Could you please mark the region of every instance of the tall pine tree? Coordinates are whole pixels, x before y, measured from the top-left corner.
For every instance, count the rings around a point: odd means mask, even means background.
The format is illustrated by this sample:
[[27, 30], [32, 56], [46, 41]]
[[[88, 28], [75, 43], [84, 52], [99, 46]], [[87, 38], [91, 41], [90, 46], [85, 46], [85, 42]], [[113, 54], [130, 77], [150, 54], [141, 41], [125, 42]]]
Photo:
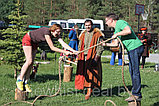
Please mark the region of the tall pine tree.
[[3, 59], [7, 64], [11, 64], [15, 70], [15, 72], [20, 69], [23, 63], [24, 59], [24, 54], [22, 48], [22, 43], [21, 43], [23, 35], [26, 33], [26, 23], [23, 21], [25, 20], [27, 16], [23, 14], [21, 8], [20, 9], [20, 4], [18, 1], [15, 5], [16, 7], [11, 13], [8, 17], [8, 19], [11, 21], [9, 22], [11, 26], [9, 26], [6, 30], [5, 28], [2, 32], [2, 36], [4, 40], [0, 40], [0, 48], [1, 48], [0, 50], [1, 56]]

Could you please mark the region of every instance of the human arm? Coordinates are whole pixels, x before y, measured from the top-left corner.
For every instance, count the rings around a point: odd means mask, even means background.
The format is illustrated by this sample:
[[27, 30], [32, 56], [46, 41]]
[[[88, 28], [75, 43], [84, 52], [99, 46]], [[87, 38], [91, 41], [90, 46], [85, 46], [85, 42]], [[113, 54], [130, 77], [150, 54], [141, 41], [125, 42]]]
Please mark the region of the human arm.
[[[98, 45], [100, 46], [97, 46], [96, 50], [96, 54], [92, 62], [92, 66], [96, 67], [99, 60], [101, 56], [103, 51], [104, 51], [104, 47], [102, 45]], [[99, 39], [98, 37], [97, 44], [99, 44], [102, 40], [103, 42], [103, 37], [102, 35]]]
[[111, 37], [113, 38], [117, 38], [117, 36], [125, 36], [131, 34], [131, 30], [129, 26], [127, 25], [122, 31], [118, 32]]
[[114, 41], [113, 39], [111, 43], [105, 43], [101, 44], [104, 46], [115, 47], [117, 47], [119, 45], [119, 41], [116, 39], [114, 39]]
[[71, 39], [73, 35], [73, 31], [74, 32], [72, 29], [69, 33], [69, 39]]
[[92, 66], [95, 67], [96, 67], [99, 60], [101, 56], [100, 56], [96, 54], [95, 57], [92, 62]]
[[60, 38], [58, 40], [62, 46], [63, 47], [68, 50], [72, 51], [74, 54], [78, 54], [78, 51], [77, 51], [73, 49]]
[[[98, 45], [100, 46], [97, 46], [96, 51], [97, 53], [96, 54], [100, 56], [101, 56], [103, 51], [104, 51], [104, 47], [102, 45]], [[98, 38], [97, 43], [98, 44], [103, 41], [103, 36], [102, 36]]]
[[151, 35], [148, 33], [146, 34], [147, 38], [145, 41], [146, 43], [151, 44], [152, 40]]
[[52, 41], [49, 35], [45, 35], [46, 42], [47, 42], [51, 50], [57, 52], [63, 53], [67, 55], [72, 54], [71, 52], [64, 50], [58, 48], [54, 46]]

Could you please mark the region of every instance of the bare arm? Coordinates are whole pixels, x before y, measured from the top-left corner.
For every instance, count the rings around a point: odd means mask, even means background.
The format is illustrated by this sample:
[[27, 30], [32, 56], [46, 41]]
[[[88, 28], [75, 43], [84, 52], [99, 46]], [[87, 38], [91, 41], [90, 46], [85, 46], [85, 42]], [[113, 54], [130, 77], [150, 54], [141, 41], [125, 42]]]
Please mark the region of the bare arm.
[[119, 41], [116, 39], [114, 40], [110, 43], [104, 43], [106, 44], [102, 46], [116, 47], [119, 45]]
[[65, 53], [66, 55], [71, 54], [73, 54], [71, 52], [60, 49], [54, 46], [52, 41], [49, 35], [45, 35], [46, 42], [47, 42], [51, 50], [56, 52]]
[[125, 36], [131, 34], [131, 30], [129, 26], [126, 26], [122, 31], [117, 33], [112, 36], [112, 38], [117, 38], [117, 36]]
[[75, 53], [79, 52], [73, 49], [60, 38], [58, 40], [62, 46], [63, 47], [66, 49], [67, 49]]

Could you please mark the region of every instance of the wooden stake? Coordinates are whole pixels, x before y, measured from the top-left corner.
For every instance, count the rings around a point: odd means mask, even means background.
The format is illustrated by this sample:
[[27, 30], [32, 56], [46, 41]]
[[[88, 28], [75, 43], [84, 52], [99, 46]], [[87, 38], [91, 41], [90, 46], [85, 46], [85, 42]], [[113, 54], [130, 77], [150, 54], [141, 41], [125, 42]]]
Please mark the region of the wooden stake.
[[64, 65], [64, 73], [63, 82], [67, 82], [71, 81], [72, 75], [73, 67], [68, 65]]
[[29, 93], [25, 91], [20, 91], [17, 87], [15, 90], [15, 100], [19, 100], [24, 101], [28, 99], [28, 95]]

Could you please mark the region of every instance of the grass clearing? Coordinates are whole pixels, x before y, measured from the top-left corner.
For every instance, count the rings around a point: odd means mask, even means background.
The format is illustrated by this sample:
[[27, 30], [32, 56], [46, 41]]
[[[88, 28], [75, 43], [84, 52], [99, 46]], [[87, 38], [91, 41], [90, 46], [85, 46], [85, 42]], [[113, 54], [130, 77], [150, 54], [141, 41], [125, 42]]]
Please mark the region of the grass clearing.
[[[129, 104], [124, 100], [129, 96], [128, 94], [125, 90], [122, 81], [122, 76], [121, 71], [122, 68], [115, 64], [115, 66], [110, 66], [109, 63], [110, 59], [104, 58], [102, 58], [102, 65], [103, 71], [102, 78], [103, 76], [102, 89], [102, 95], [100, 96], [91, 96], [90, 100], [86, 101], [84, 100], [84, 96], [85, 92], [83, 91], [74, 89], [74, 82], [76, 70], [76, 66], [73, 65], [73, 74], [72, 81], [68, 82], [62, 82], [62, 85], [61, 90], [58, 96], [50, 98], [46, 97], [38, 99], [35, 105], [40, 106], [38, 105], [49, 106], [62, 106], [60, 105], [67, 106], [104, 106], [104, 102], [109, 99], [113, 101], [118, 105], [116, 106], [126, 106]], [[39, 66], [36, 80], [32, 80], [30, 81], [31, 87], [33, 91], [29, 95], [29, 102], [33, 102], [36, 96], [45, 94], [50, 95], [54, 94], [58, 89], [59, 84], [58, 73], [58, 58], [55, 62], [54, 58], [50, 58], [50, 64], [40, 64]], [[154, 72], [154, 68], [152, 67], [156, 64], [152, 63], [146, 63], [145, 68], [140, 70], [141, 74], [142, 86], [142, 95], [143, 97], [141, 103], [142, 106], [158, 106], [159, 104], [159, 82], [158, 78], [159, 76], [159, 72]], [[0, 85], [1, 83], [0, 90], [0, 104], [2, 105], [6, 103], [15, 101], [14, 98], [14, 91], [16, 87], [14, 76], [14, 69], [9, 65], [1, 64], [0, 67]], [[131, 81], [129, 73], [128, 66], [126, 66], [128, 65], [124, 66], [124, 72], [126, 84], [129, 89], [131, 89]], [[21, 103], [17, 103], [11, 105], [15, 106], [28, 106], [28, 104]], [[108, 106], [114, 106], [110, 103], [108, 103]], [[62, 79], [63, 77], [63, 67], [62, 69]], [[37, 60], [39, 59], [39, 55], [37, 55]], [[54, 56], [51, 54], [48, 57]], [[57, 57], [59, 56], [58, 54]]]

